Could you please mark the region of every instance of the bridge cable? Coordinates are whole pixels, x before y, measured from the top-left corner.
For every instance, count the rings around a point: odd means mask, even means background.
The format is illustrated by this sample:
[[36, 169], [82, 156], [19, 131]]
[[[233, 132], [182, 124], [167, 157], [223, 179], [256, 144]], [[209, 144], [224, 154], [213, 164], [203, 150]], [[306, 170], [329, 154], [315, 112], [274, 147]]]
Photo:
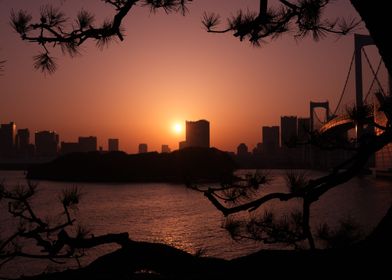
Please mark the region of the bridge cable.
[[323, 121], [325, 122], [321, 121], [321, 120], [316, 111], [313, 111], [313, 113], [317, 120], [320, 124], [324, 124], [329, 120]]
[[[376, 80], [376, 79], [374, 76], [372, 82], [370, 85], [367, 93], [364, 99], [365, 103], [367, 100], [367, 99], [369, 96], [371, 92], [371, 88], [372, 89], [374, 84]], [[378, 76], [379, 71], [381, 67], [382, 62], [382, 58], [381, 57], [379, 63], [377, 67], [376, 74]]]
[[333, 115], [336, 115], [337, 111], [339, 108], [343, 99], [344, 94], [345, 94], [349, 79], [351, 73], [352, 67], [354, 63], [355, 57], [355, 52], [353, 52], [353, 53], [350, 65], [345, 82], [343, 89], [341, 94], [337, 105], [333, 113]]
[[369, 57], [368, 57], [366, 52], [364, 48], [362, 50], [368, 63], [373, 75], [374, 75], [374, 78], [378, 84], [379, 87], [382, 94], [385, 96], [385, 94], [380, 82], [375, 71], [374, 70], [374, 69], [371, 63], [370, 62]]

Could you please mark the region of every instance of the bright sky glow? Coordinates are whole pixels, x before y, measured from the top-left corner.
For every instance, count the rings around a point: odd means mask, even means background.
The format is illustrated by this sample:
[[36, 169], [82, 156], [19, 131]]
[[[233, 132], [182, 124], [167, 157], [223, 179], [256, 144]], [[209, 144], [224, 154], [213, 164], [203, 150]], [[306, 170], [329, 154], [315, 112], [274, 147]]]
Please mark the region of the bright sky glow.
[[[34, 70], [32, 57], [42, 50], [37, 46], [22, 41], [10, 26], [10, 11], [21, 9], [31, 11], [35, 20], [39, 19], [40, 5], [51, 4], [60, 8], [69, 18], [74, 18], [79, 10], [84, 9], [94, 13], [98, 23], [112, 15], [113, 9], [101, 0], [79, 1], [38, 0], [28, 1], [0, 0], [0, 60], [7, 60], [0, 81], [0, 123], [16, 122], [17, 128], [29, 128], [31, 133], [41, 130], [54, 130], [60, 134], [60, 141], [75, 142], [79, 136], [98, 136], [98, 145], [107, 150], [107, 138], [119, 138], [123, 150], [130, 153], [137, 152], [138, 143], [148, 143], [149, 150], [160, 150], [161, 144], [167, 144], [175, 150], [185, 137], [184, 129], [185, 121], [209, 120], [211, 127], [211, 146], [228, 151], [235, 151], [239, 143], [246, 143], [251, 149], [262, 141], [262, 126], [280, 125], [280, 116], [285, 115], [309, 116], [309, 102], [330, 100], [331, 109], [335, 107], [342, 90], [353, 51], [353, 35], [337, 38], [331, 35], [317, 43], [310, 38], [299, 41], [288, 35], [257, 48], [228, 34], [209, 34], [200, 26], [204, 11], [221, 13], [223, 23], [226, 18], [241, 8], [257, 12], [259, 0], [203, 0], [193, 1], [189, 7], [190, 13], [185, 16], [160, 11], [154, 14], [144, 7], [138, 6], [130, 12], [123, 25], [127, 33], [124, 41], [113, 44], [101, 51], [91, 41], [85, 44], [81, 55], [74, 58], [62, 55], [60, 47], [52, 52], [60, 66], [55, 74], [46, 76]], [[327, 11], [328, 15], [352, 18], [358, 16], [349, 1], [335, 1]], [[357, 32], [366, 34], [368, 30], [364, 29]]]
[[172, 128], [173, 128], [174, 133], [179, 134], [182, 132], [182, 124], [178, 123], [175, 123]]

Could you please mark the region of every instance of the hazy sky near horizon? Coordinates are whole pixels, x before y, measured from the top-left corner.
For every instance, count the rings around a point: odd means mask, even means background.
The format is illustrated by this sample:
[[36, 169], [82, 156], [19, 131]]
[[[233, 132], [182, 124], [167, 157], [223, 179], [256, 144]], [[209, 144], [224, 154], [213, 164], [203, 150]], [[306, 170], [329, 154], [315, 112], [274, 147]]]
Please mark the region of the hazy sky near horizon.
[[[148, 8], [137, 7], [129, 14], [124, 22], [126, 33], [125, 41], [113, 44], [102, 51], [96, 48], [92, 42], [85, 45], [81, 56], [74, 58], [63, 56], [60, 50], [53, 50], [60, 68], [54, 74], [47, 76], [33, 69], [32, 57], [39, 52], [38, 46], [22, 41], [9, 25], [10, 10], [24, 9], [33, 12], [36, 20], [41, 5], [50, 3], [63, 9], [69, 18], [73, 18], [81, 8], [94, 12], [98, 21], [114, 14], [112, 8], [98, 0], [51, 0], [0, 0], [0, 58], [7, 60], [4, 73], [0, 78], [0, 123], [15, 121], [18, 128], [29, 128], [31, 132], [42, 130], [54, 130], [60, 133], [60, 141], [76, 141], [78, 136], [96, 135], [100, 146], [107, 149], [107, 138], [120, 138], [120, 149], [131, 153], [136, 152], [138, 143], [147, 143], [150, 150], [160, 150], [161, 144], [169, 144], [172, 149], [178, 149], [178, 142], [184, 139], [184, 134], [175, 134], [172, 129], [173, 123], [189, 120], [206, 119], [210, 121], [211, 133], [211, 145], [220, 149], [234, 151], [239, 143], [244, 142], [251, 148], [261, 141], [261, 126], [266, 125], [279, 125], [281, 115], [295, 115], [308, 118], [309, 100], [320, 101], [328, 100], [334, 108], [342, 89], [353, 50], [353, 35], [338, 38], [332, 35], [318, 43], [310, 38], [297, 42], [289, 34], [256, 49], [246, 42], [241, 42], [230, 34], [211, 34], [202, 29], [201, 19], [204, 11], [218, 12], [224, 17], [241, 9], [258, 10], [258, 0], [195, 0], [189, 6], [190, 13], [185, 16], [160, 12], [151, 15]], [[333, 3], [327, 12], [333, 16], [358, 17], [348, 0], [341, 0]], [[368, 33], [363, 29], [361, 33]]]

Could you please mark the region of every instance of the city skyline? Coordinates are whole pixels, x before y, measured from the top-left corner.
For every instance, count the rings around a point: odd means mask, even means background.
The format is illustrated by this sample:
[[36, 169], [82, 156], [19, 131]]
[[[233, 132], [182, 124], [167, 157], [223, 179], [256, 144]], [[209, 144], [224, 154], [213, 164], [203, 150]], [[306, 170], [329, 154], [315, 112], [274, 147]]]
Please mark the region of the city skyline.
[[[99, 139], [95, 136], [77, 136], [78, 141], [63, 141], [60, 134], [55, 130], [44, 130], [32, 132], [32, 136], [30, 139], [30, 128], [19, 128], [15, 122], [0, 123], [0, 132], [13, 131], [10, 136], [5, 136], [8, 132], [5, 134], [0, 133], [0, 159], [3, 155], [7, 160], [7, 151], [23, 152], [26, 153], [29, 145], [34, 145], [37, 155], [42, 154], [37, 149], [37, 135], [44, 135], [50, 139], [54, 136], [56, 139], [57, 153], [55, 148], [49, 147], [50, 152], [45, 152], [51, 156], [77, 152], [102, 151], [123, 151], [131, 154], [151, 152], [157, 152], [166, 153], [188, 147], [199, 147], [210, 148], [210, 121], [202, 119], [203, 120], [192, 121], [186, 120], [183, 128], [179, 129], [180, 123], [176, 123], [173, 128], [178, 134], [184, 130], [185, 134], [185, 140], [179, 141], [175, 147], [171, 147], [167, 144], [161, 144], [160, 149], [149, 149], [149, 143], [138, 143], [134, 152], [127, 152], [132, 149], [123, 144], [120, 149], [120, 139], [111, 137], [104, 139]], [[289, 141], [285, 139], [284, 135], [287, 134], [293, 137], [294, 142], [297, 138], [304, 142], [307, 137], [306, 135], [309, 131], [309, 124], [310, 118], [303, 118], [295, 116], [280, 116], [280, 125], [269, 126], [259, 125], [260, 137], [254, 147], [250, 146], [257, 153], [262, 151], [260, 149], [272, 151], [285, 146]], [[238, 152], [238, 146], [233, 150], [224, 150], [227, 152], [233, 153]], [[291, 120], [295, 120], [295, 123], [285, 124], [287, 119]], [[9, 142], [10, 137], [14, 139], [14, 143]], [[240, 145], [244, 145], [249, 146], [245, 143], [241, 141]], [[98, 143], [106, 143], [106, 145], [98, 145]], [[31, 157], [31, 146], [29, 152]]]
[[[123, 151], [132, 154], [141, 153], [141, 145], [143, 152], [168, 152], [188, 147], [212, 147], [220, 149], [220, 147], [210, 146], [210, 121], [202, 119], [201, 120], [193, 121], [186, 120], [184, 124], [184, 128], [181, 128], [181, 133], [184, 132], [184, 140], [179, 141], [174, 147], [167, 144], [161, 144], [158, 150], [151, 148], [149, 142], [139, 143], [135, 146], [133, 151], [127, 151], [119, 146], [120, 139], [111, 137], [104, 139], [100, 139], [96, 136], [78, 136], [70, 141], [65, 141], [57, 130], [32, 130], [23, 126], [21, 128], [13, 121], [3, 123], [0, 121], [1, 128], [6, 127], [13, 126], [15, 133], [14, 137], [15, 142], [14, 145], [17, 149], [20, 141], [18, 137], [20, 132], [24, 134], [23, 142], [36, 145], [37, 134], [50, 134], [57, 135], [58, 154], [74, 152], [83, 151]], [[262, 124], [259, 125], [259, 137], [255, 146], [249, 146], [257, 149], [260, 143], [269, 143], [269, 140], [265, 140], [265, 129], [277, 128], [277, 135], [272, 137], [277, 137], [277, 147], [285, 146], [283, 139], [280, 139], [282, 133], [282, 119], [289, 118], [293, 118], [297, 121], [297, 116], [280, 116], [280, 124], [269, 127]], [[299, 123], [295, 128], [296, 133], [301, 134]], [[232, 150], [223, 150], [229, 152], [236, 152], [238, 147]], [[298, 120], [300, 119], [309, 121], [309, 118], [303, 118], [299, 117]], [[123, 140], [121, 146], [128, 141]], [[97, 143], [105, 143], [105, 145], [100, 145]], [[177, 126], [181, 123], [176, 123], [175, 126]], [[13, 149], [8, 147], [8, 151]], [[239, 142], [240, 145], [245, 142]], [[79, 145], [82, 147], [75, 147]]]
[[[31, 57], [38, 51], [36, 46], [22, 42], [9, 25], [10, 10], [29, 9], [36, 17], [40, 4], [51, 3], [60, 7], [72, 18], [82, 6], [78, 1], [36, 1], [32, 4], [5, 0], [0, 2], [1, 9], [0, 34], [5, 38], [0, 47], [0, 58], [7, 59], [4, 74], [0, 79], [2, 96], [0, 122], [14, 121], [37, 130], [56, 130], [64, 141], [72, 141], [80, 135], [96, 135], [99, 140], [98, 146], [105, 146], [107, 138], [114, 136], [120, 139], [130, 139], [122, 142], [124, 151], [136, 153], [138, 144], [154, 139], [149, 145], [150, 150], [159, 150], [163, 142], [174, 148], [184, 137], [184, 133], [173, 133], [171, 127], [178, 122], [184, 123], [188, 119], [208, 119], [212, 124], [211, 145], [224, 150], [235, 151], [238, 143], [245, 142], [252, 148], [260, 141], [259, 124], [274, 126], [281, 114], [308, 117], [308, 102], [329, 100], [333, 108], [343, 85], [353, 49], [352, 35], [337, 38], [332, 35], [318, 43], [309, 38], [297, 43], [290, 35], [259, 48], [253, 48], [228, 35], [209, 35], [201, 26], [203, 11], [220, 12], [224, 18], [240, 8], [258, 9], [258, 1], [225, 1], [225, 8], [221, 7], [220, 1], [194, 1], [189, 7], [190, 13], [185, 16], [161, 12], [150, 14], [148, 9], [137, 7], [125, 22], [126, 37], [124, 42], [113, 44], [101, 52], [88, 44], [81, 55], [73, 59], [55, 53], [59, 67], [55, 75], [47, 76], [33, 70]], [[340, 1], [331, 5], [327, 13], [336, 16], [358, 17], [349, 2]], [[99, 19], [105, 18], [111, 10], [98, 1], [88, 6]], [[159, 46], [161, 51], [156, 52], [154, 46]], [[18, 82], [23, 76], [23, 83]]]

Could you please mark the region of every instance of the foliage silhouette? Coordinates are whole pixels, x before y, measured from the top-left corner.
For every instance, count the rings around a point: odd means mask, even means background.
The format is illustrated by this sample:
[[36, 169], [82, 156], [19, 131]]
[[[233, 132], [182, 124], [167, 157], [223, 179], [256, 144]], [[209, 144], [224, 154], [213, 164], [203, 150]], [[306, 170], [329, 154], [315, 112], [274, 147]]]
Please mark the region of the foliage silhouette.
[[76, 25], [71, 23], [64, 13], [59, 9], [49, 5], [41, 7], [39, 20], [34, 22], [31, 14], [24, 10], [12, 11], [10, 20], [12, 28], [19, 34], [22, 40], [36, 43], [42, 47], [42, 52], [34, 56], [34, 68], [45, 73], [51, 74], [56, 70], [57, 66], [54, 56], [51, 55], [50, 48], [60, 47], [63, 54], [67, 54], [71, 57], [77, 56], [79, 53], [80, 46], [88, 40], [94, 40], [98, 48], [102, 49], [107, 46], [113, 41], [117, 39], [124, 41], [124, 30], [122, 26], [122, 21], [135, 5], [139, 4], [148, 8], [153, 12], [162, 9], [167, 13], [179, 12], [185, 15], [188, 10], [186, 5], [193, 0], [100, 0], [115, 10], [115, 14], [111, 19], [107, 19], [98, 25], [95, 21], [95, 18], [93, 14], [83, 9], [78, 13], [75, 21]]
[[[292, 239], [294, 243], [307, 239], [309, 248], [315, 249], [316, 245], [310, 225], [310, 206], [329, 190], [338, 187], [358, 174], [366, 164], [369, 158], [392, 141], [392, 105], [391, 97], [378, 94], [379, 109], [387, 118], [387, 124], [372, 123], [381, 131], [378, 135], [363, 134], [354, 147], [355, 153], [350, 159], [333, 169], [327, 176], [309, 180], [293, 174], [289, 180], [290, 187], [288, 192], [271, 193], [257, 198], [254, 191], [267, 183], [268, 178], [242, 178], [241, 183], [229, 180], [220, 186], [205, 188], [197, 186], [192, 187], [203, 192], [213, 205], [226, 216], [243, 211], [254, 211], [269, 201], [275, 200], [285, 201], [299, 198], [302, 202], [302, 213], [293, 215], [294, 225], [287, 221], [275, 220], [271, 214], [267, 212], [260, 218], [251, 220], [249, 233], [265, 241], [273, 240], [274, 235], [268, 233], [278, 228], [280, 233], [287, 231], [287, 235], [276, 235], [275, 241], [288, 241]], [[322, 18], [324, 8], [333, 1], [325, 0], [302, 0], [294, 1], [278, 0], [279, 8], [268, 7], [268, 0], [260, 0], [260, 10], [256, 13], [239, 12], [229, 20], [229, 25], [221, 30], [216, 29], [221, 20], [217, 14], [204, 14], [203, 23], [209, 33], [232, 33], [241, 40], [247, 39], [254, 45], [259, 45], [267, 38], [273, 39], [294, 30], [295, 37], [302, 38], [311, 34], [316, 40], [329, 34], [346, 34], [358, 27], [359, 21], [351, 19], [326, 20]], [[104, 2], [116, 9], [116, 14], [111, 21], [102, 24], [96, 28], [92, 27], [93, 15], [84, 11], [78, 15], [78, 26], [72, 31], [64, 31], [60, 28], [64, 23], [64, 15], [58, 10], [47, 8], [43, 9], [39, 23], [31, 23], [32, 18], [26, 11], [12, 12], [11, 19], [14, 29], [20, 34], [22, 39], [42, 45], [44, 54], [36, 62], [39, 69], [45, 72], [52, 72], [53, 58], [49, 54], [48, 46], [55, 47], [60, 45], [63, 50], [72, 56], [76, 55], [79, 46], [89, 39], [95, 40], [98, 46], [106, 45], [109, 41], [116, 38], [123, 40], [122, 21], [136, 2], [142, 2], [153, 10], [161, 8], [168, 12], [177, 11], [185, 12], [185, 5], [190, 1], [140, 1], [113, 0]], [[273, 262], [278, 262], [288, 268], [297, 268], [304, 263], [308, 266], [325, 270], [326, 263], [330, 270], [344, 268], [348, 271], [353, 268], [360, 273], [370, 267], [375, 277], [378, 271], [372, 267], [383, 265], [381, 256], [382, 252], [390, 255], [392, 244], [392, 206], [376, 229], [361, 242], [352, 244], [351, 238], [342, 242], [351, 245], [343, 250], [281, 251], [261, 252], [228, 262], [230, 269], [226, 266], [227, 262], [216, 262], [211, 267], [224, 269], [223, 275], [238, 275], [237, 268], [242, 276], [256, 272], [261, 273], [258, 268], [261, 262], [266, 266], [262, 273], [271, 272]], [[390, 12], [387, 1], [350, 0], [370, 33], [390, 74], [392, 73], [392, 42], [389, 37], [390, 29]], [[341, 232], [322, 227], [317, 235], [326, 240], [336, 240], [334, 247], [341, 247]], [[107, 257], [112, 265], [114, 260], [134, 260], [135, 255], [123, 250]], [[175, 268], [182, 272], [191, 267], [182, 264], [201, 263], [179, 252], [182, 263]], [[243, 224], [228, 220], [227, 228], [236, 234]], [[357, 108], [351, 112], [353, 119], [357, 122], [364, 116], [362, 108]], [[149, 263], [157, 265], [160, 261], [166, 265], [165, 254], [159, 254]], [[354, 238], [352, 225], [345, 223], [342, 228]], [[150, 245], [143, 244], [138, 252], [147, 252]], [[100, 259], [89, 267], [95, 267], [106, 260]], [[284, 275], [284, 271], [273, 270], [277, 274]], [[354, 265], [347, 264], [346, 259], [351, 259]], [[299, 275], [306, 275], [306, 268]], [[230, 202], [232, 207], [227, 207], [226, 202]], [[115, 266], [115, 271], [120, 271], [119, 266]], [[289, 272], [295, 275], [295, 269]], [[292, 227], [300, 224], [300, 228]], [[166, 269], [161, 267], [160, 273]], [[293, 232], [297, 234], [288, 236]]]
[[[303, 239], [307, 239], [309, 243], [309, 248], [315, 249], [315, 244], [312, 232], [310, 226], [310, 215], [311, 205], [327, 192], [332, 189], [340, 186], [360, 173], [366, 165], [369, 159], [373, 154], [392, 142], [392, 128], [390, 125], [391, 120], [389, 118], [386, 126], [380, 125], [373, 121], [374, 124], [373, 128], [377, 127], [380, 131], [380, 135], [375, 135], [371, 133], [364, 133], [355, 143], [354, 153], [351, 158], [336, 167], [328, 174], [319, 178], [313, 179], [307, 179], [305, 175], [300, 173], [288, 173], [286, 181], [288, 185], [289, 192], [282, 192], [262, 194], [250, 197], [248, 196], [237, 197], [238, 203], [231, 207], [227, 207], [225, 203], [233, 201], [231, 196], [227, 196], [225, 192], [229, 188], [233, 193], [234, 189], [239, 188], [245, 194], [243, 184], [239, 185], [236, 183], [221, 187], [205, 187], [193, 186], [193, 188], [204, 193], [214, 206], [226, 216], [245, 211], [253, 212], [272, 200], [288, 201], [294, 199], [302, 199], [302, 223]], [[392, 108], [390, 105], [390, 96], [385, 97], [378, 94], [380, 104], [385, 116], [391, 116]], [[246, 228], [253, 227], [258, 224], [251, 220], [249, 223], [236, 223]], [[260, 223], [260, 232], [265, 228], [265, 221]], [[249, 183], [244, 185], [250, 188], [255, 188]], [[359, 115], [367, 117], [367, 114], [356, 114], [356, 118]], [[264, 233], [268, 235], [269, 231], [264, 229]], [[249, 178], [245, 178], [241, 181], [249, 181]], [[259, 182], [261, 188], [264, 182]], [[276, 226], [279, 226], [279, 220]]]
[[[76, 21], [77, 25], [68, 30], [68, 20], [63, 12], [50, 6], [41, 7], [41, 17], [35, 23], [31, 14], [25, 10], [11, 11], [11, 25], [23, 40], [41, 45], [43, 52], [36, 56], [35, 64], [41, 71], [51, 73], [53, 67], [48, 67], [44, 64], [55, 65], [54, 58], [50, 53], [49, 48], [54, 48], [60, 46], [61, 50], [72, 57], [78, 54], [80, 46], [89, 40], [95, 41], [98, 47], [104, 46], [116, 39], [124, 40], [124, 31], [121, 25], [123, 20], [135, 5], [140, 4], [149, 8], [153, 12], [162, 8], [166, 13], [177, 12], [184, 14], [188, 11], [187, 5], [193, 0], [127, 0], [100, 0], [114, 9], [116, 13], [111, 20], [107, 20], [96, 26], [94, 15], [86, 10], [82, 10], [78, 13]], [[329, 4], [333, 4], [333, 0], [299, 0], [295, 1], [277, 0], [277, 5], [268, 5], [268, 0], [260, 0], [260, 8], [258, 12], [247, 12], [241, 11], [227, 20], [229, 25], [220, 30], [216, 29], [220, 23], [220, 15], [212, 13], [205, 13], [202, 21], [208, 32], [217, 33], [225, 33], [232, 32], [234, 36], [242, 40], [246, 38], [254, 45], [258, 46], [268, 38], [274, 39], [284, 34], [292, 34], [299, 39], [311, 35], [317, 40], [330, 34], [343, 35], [350, 33], [359, 26], [360, 21], [356, 19], [338, 18], [332, 20], [323, 18], [323, 12]], [[361, 17], [371, 35], [390, 74], [392, 73], [392, 57], [391, 53], [392, 43], [389, 39], [388, 28], [384, 28], [390, 25], [387, 3], [374, 3], [364, 0], [351, 0], [351, 3]]]
[[4, 67], [6, 60], [2, 60], [1, 62], [0, 60], [0, 76], [2, 76], [4, 71]]
[[[75, 259], [79, 264], [79, 258], [83, 257], [88, 249], [105, 244], [119, 244], [120, 249], [96, 260], [88, 267], [75, 270], [68, 270], [63, 273], [51, 273], [27, 278], [34, 279], [77, 279], [83, 278], [88, 279], [112, 279], [117, 276], [121, 279], [128, 279], [135, 273], [140, 274], [145, 270], [171, 274], [176, 273], [182, 275], [191, 271], [199, 271], [199, 267], [203, 269], [203, 262], [222, 263], [218, 260], [211, 260], [198, 256], [194, 257], [190, 254], [166, 245], [143, 242], [135, 242], [129, 239], [128, 233], [108, 234], [99, 236], [95, 236], [79, 225], [71, 215], [71, 209], [76, 208], [80, 201], [81, 193], [77, 187], [65, 189], [60, 195], [58, 200], [62, 207], [63, 212], [58, 215], [42, 218], [38, 215], [33, 206], [33, 200], [37, 192], [37, 185], [30, 182], [25, 186], [19, 185], [11, 189], [0, 183], [0, 203], [4, 206], [8, 205], [8, 213], [17, 220], [17, 223], [9, 225], [6, 232], [10, 232], [8, 236], [1, 236], [0, 243], [0, 272], [10, 262], [17, 258], [28, 258], [48, 260], [55, 263], [60, 263], [67, 259]], [[168, 266], [169, 262], [164, 261], [163, 257], [175, 263], [172, 267]], [[183, 262], [184, 267], [176, 267]]]
[[[354, 143], [343, 142], [339, 139], [332, 141], [329, 137], [312, 132], [311, 142], [320, 147], [331, 149], [351, 149], [354, 153], [352, 157], [334, 168], [331, 173], [320, 178], [308, 180], [301, 174], [289, 174], [286, 180], [289, 184], [290, 193], [269, 193], [237, 204], [231, 207], [226, 207], [224, 203], [229, 202], [231, 198], [224, 195], [224, 189], [211, 187], [206, 189], [194, 186], [197, 190], [202, 191], [215, 207], [227, 216], [243, 211], [253, 212], [271, 200], [285, 201], [302, 198], [302, 227], [303, 237], [309, 241], [309, 248], [315, 249], [315, 243], [309, 221], [311, 205], [325, 193], [331, 189], [339, 186], [361, 172], [372, 155], [390, 143], [392, 139], [391, 116], [392, 118], [391, 96], [386, 96], [381, 93], [376, 93], [377, 98], [380, 105], [380, 111], [387, 117], [386, 126], [369, 119], [369, 112], [374, 109], [367, 106], [358, 108], [354, 107], [347, 110], [350, 117], [355, 124], [362, 124], [366, 123], [373, 129], [377, 128], [380, 132], [379, 134], [365, 133]], [[324, 8], [332, 1], [326, 0], [304, 0], [294, 1], [278, 0], [278, 6], [268, 7], [268, 0], [260, 0], [260, 8], [258, 13], [240, 11], [234, 16], [227, 20], [227, 26], [219, 30], [220, 18], [218, 14], [204, 14], [203, 23], [207, 31], [213, 33], [226, 33], [231, 32], [242, 41], [245, 37], [254, 45], [259, 46], [261, 42], [267, 38], [273, 39], [291, 31], [297, 39], [312, 34], [315, 41], [329, 33], [344, 35], [356, 28], [360, 22], [356, 20], [337, 19], [332, 21], [322, 18]], [[388, 12], [384, 10], [386, 6], [361, 0], [352, 0], [351, 2], [362, 18], [380, 52], [389, 73], [392, 74], [392, 50], [390, 41], [385, 30], [388, 25]], [[261, 217], [261, 222], [256, 223], [251, 219], [248, 223], [235, 221], [235, 231], [239, 232], [237, 226], [241, 226], [248, 232], [251, 239], [254, 225], [260, 224], [260, 230], [268, 235], [269, 230], [264, 228], [265, 223]], [[229, 229], [233, 230], [232, 220]], [[279, 226], [280, 220], [275, 225]], [[289, 228], [287, 222], [285, 228]], [[388, 224], [392, 224], [391, 219]], [[261, 238], [253, 237], [257, 240]]]
[[[15, 258], [19, 257], [50, 260], [57, 263], [62, 260], [72, 258], [76, 260], [84, 255], [84, 249], [102, 244], [111, 243], [117, 243], [121, 244], [124, 237], [127, 239], [128, 236], [123, 234], [92, 237], [87, 237], [87, 232], [82, 226], [77, 224], [75, 219], [71, 216], [71, 209], [77, 209], [81, 195], [81, 191], [77, 188], [65, 189], [58, 198], [63, 210], [59, 215], [54, 215], [51, 217], [40, 218], [33, 206], [32, 201], [37, 192], [37, 185], [29, 181], [26, 186], [22, 185], [17, 185], [11, 190], [1, 182], [0, 187], [0, 202], [8, 206], [8, 213], [18, 221], [13, 228], [7, 228], [7, 232], [10, 232], [9, 236], [0, 238], [0, 269], [9, 262]], [[73, 238], [67, 233], [71, 231], [76, 233]]]
[[[314, 269], [322, 270], [325, 275], [333, 275], [338, 272], [343, 273], [359, 274], [363, 272], [368, 272], [367, 268], [382, 265], [387, 262], [383, 254], [387, 254], [390, 250], [382, 244], [377, 249], [373, 246], [367, 247], [365, 242], [359, 246], [352, 246], [345, 250], [332, 249], [319, 251], [295, 250], [262, 251], [246, 256], [230, 260], [225, 260], [200, 256], [200, 251], [193, 255], [183, 251], [164, 244], [143, 242], [137, 242], [129, 239], [128, 233], [108, 234], [100, 236], [94, 236], [84, 229], [77, 226], [77, 221], [66, 214], [72, 205], [78, 205], [80, 201], [80, 190], [73, 188], [65, 191], [60, 195], [59, 199], [64, 211], [55, 219], [53, 224], [49, 223], [38, 215], [31, 203], [37, 191], [37, 187], [30, 183], [26, 186], [18, 186], [10, 191], [4, 184], [0, 184], [0, 203], [10, 205], [9, 213], [20, 221], [8, 236], [0, 240], [0, 251], [1, 269], [16, 258], [38, 258], [58, 262], [69, 258], [79, 260], [88, 249], [104, 244], [117, 244], [120, 248], [98, 258], [85, 267], [58, 272], [46, 273], [34, 276], [24, 276], [19, 279], [170, 279], [253, 279], [255, 275], [273, 273], [278, 276], [314, 276]], [[342, 235], [340, 231], [332, 232], [328, 229], [324, 228], [322, 232], [324, 239], [334, 239], [337, 245], [346, 244], [346, 239], [342, 244]], [[279, 228], [276, 237], [287, 239], [286, 234], [292, 234]], [[270, 213], [266, 213], [264, 219], [267, 228], [271, 226], [270, 222], [273, 218]], [[39, 253], [33, 254], [25, 249], [30, 249], [32, 245], [36, 246]], [[347, 221], [343, 230], [352, 232], [352, 225]], [[25, 248], [20, 239], [34, 241]], [[382, 275], [383, 271], [381, 266], [378, 271], [373, 271], [374, 276]], [[298, 270], [304, 264], [309, 265], [312, 269]], [[293, 220], [300, 219], [302, 215], [297, 215]], [[284, 265], [286, 269], [275, 269]], [[329, 270], [324, 270], [327, 262]], [[388, 215], [392, 216], [392, 210]], [[282, 228], [286, 227], [282, 222]]]
[[293, 33], [295, 38], [299, 39], [311, 35], [315, 41], [325, 37], [329, 33], [343, 35], [347, 34], [353, 30], [359, 25], [360, 21], [353, 19], [338, 18], [333, 20], [322, 18], [323, 11], [331, 1], [327, 0], [315, 0], [289, 1], [281, 0], [278, 7], [268, 7], [268, 0], [260, 0], [260, 8], [258, 12], [253, 12], [240, 10], [234, 15], [226, 20], [228, 24], [222, 29], [217, 29], [221, 22], [219, 15], [214, 13], [205, 13], [203, 17], [203, 24], [208, 32], [215, 33], [224, 33], [231, 32], [242, 41], [247, 38], [250, 43], [256, 46], [260, 46], [264, 39], [269, 38], [274, 39], [286, 33]]
[[[235, 15], [227, 19], [227, 26], [218, 29], [221, 20], [219, 15], [214, 13], [205, 13], [202, 22], [207, 31], [213, 33], [232, 33], [241, 40], [248, 39], [254, 46], [259, 46], [268, 39], [275, 39], [285, 34], [293, 34], [295, 38], [300, 39], [310, 35], [316, 40], [326, 37], [328, 34], [345, 35], [357, 29], [362, 21], [355, 19], [342, 18], [330, 19], [324, 18], [323, 13], [326, 8], [329, 4], [333, 4], [334, 0], [298, 0], [294, 1], [280, 0], [275, 1], [275, 5], [269, 5], [267, 0], [259, 0], [260, 4], [260, 8], [258, 12], [246, 12], [241, 10]], [[389, 13], [386, 3], [375, 3], [364, 0], [350, 0], [352, 6], [356, 9], [374, 41], [386, 66], [390, 75], [392, 74], [392, 43], [389, 39], [389, 30], [388, 26], [390, 26]]]

